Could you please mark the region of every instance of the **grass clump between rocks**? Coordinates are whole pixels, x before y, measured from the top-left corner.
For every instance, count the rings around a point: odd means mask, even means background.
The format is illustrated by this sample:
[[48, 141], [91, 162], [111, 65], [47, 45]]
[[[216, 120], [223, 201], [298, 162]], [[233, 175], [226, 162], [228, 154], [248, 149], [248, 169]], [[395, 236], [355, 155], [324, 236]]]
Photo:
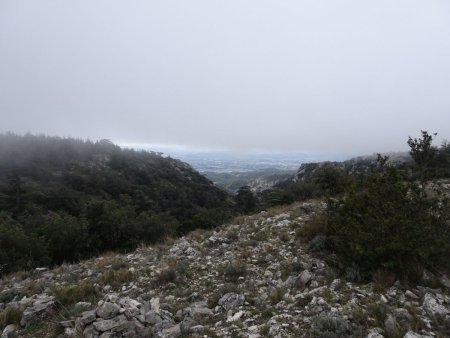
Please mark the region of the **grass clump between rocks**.
[[237, 282], [239, 278], [245, 276], [247, 273], [247, 265], [243, 262], [239, 261], [235, 261], [231, 263], [227, 263], [221, 270], [221, 272], [227, 281], [232, 282]]
[[78, 285], [66, 287], [60, 287], [56, 288], [53, 292], [56, 300], [60, 305], [71, 305], [81, 301], [88, 302], [94, 302], [99, 296], [99, 292], [91, 282], [83, 281]]
[[163, 270], [158, 273], [152, 283], [156, 286], [162, 286], [171, 283], [175, 283], [177, 280], [177, 271], [173, 268], [168, 268]]
[[22, 315], [22, 311], [18, 308], [14, 307], [10, 307], [6, 309], [1, 311], [0, 312], [0, 330], [3, 330], [6, 326], [10, 324], [14, 324], [18, 325], [20, 322]]
[[224, 295], [231, 292], [234, 293], [238, 293], [238, 295], [241, 291], [240, 290], [235, 284], [228, 283], [219, 288], [219, 290], [213, 292], [211, 296], [208, 298], [207, 303], [209, 308], [213, 308], [218, 305], [219, 299]]
[[284, 297], [285, 291], [281, 288], [277, 288], [271, 292], [269, 296], [270, 301], [272, 305], [276, 305], [277, 304], [284, 299]]
[[114, 288], [118, 288], [125, 284], [130, 282], [134, 280], [134, 275], [132, 272], [125, 268], [121, 268], [117, 270], [109, 270], [103, 273], [100, 278], [100, 282], [105, 285], [109, 285]]

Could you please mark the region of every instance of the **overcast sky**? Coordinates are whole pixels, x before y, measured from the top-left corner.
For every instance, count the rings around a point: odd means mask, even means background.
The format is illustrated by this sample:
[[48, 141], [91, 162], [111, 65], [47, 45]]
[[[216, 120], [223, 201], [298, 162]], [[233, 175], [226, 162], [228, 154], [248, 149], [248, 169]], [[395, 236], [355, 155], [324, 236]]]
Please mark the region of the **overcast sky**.
[[406, 149], [407, 135], [418, 136], [420, 129], [438, 132], [440, 137], [450, 139], [450, 0], [374, 0], [370, 1], [272, 0], [217, 1], [213, 0], [164, 0], [158, 1], [70, 0], [0, 0], [0, 131], [28, 132], [96, 139], [107, 138], [117, 142], [168, 144], [213, 148], [362, 153]]

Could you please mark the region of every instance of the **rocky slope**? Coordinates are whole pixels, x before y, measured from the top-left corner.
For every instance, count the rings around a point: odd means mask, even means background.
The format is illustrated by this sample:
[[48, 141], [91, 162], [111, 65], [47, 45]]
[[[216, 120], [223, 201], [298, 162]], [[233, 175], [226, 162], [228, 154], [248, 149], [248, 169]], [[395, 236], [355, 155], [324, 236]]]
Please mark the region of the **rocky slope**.
[[[329, 162], [329, 161], [314, 163], [302, 163], [292, 180], [295, 182], [312, 182], [319, 171], [324, 167], [330, 167], [341, 170], [347, 174], [354, 175], [367, 174], [369, 171], [377, 166], [376, 158], [378, 158], [374, 155], [372, 156], [362, 156], [339, 162]], [[391, 153], [383, 154], [389, 156], [389, 163], [396, 166], [399, 166], [406, 163], [411, 163], [412, 159], [408, 153]]]
[[296, 234], [305, 223], [325, 206], [322, 201], [309, 201], [238, 219], [213, 231], [196, 231], [176, 241], [169, 240], [163, 245], [142, 247], [130, 254], [112, 254], [71, 265], [64, 265], [52, 270], [41, 269], [9, 275], [0, 281], [0, 327], [15, 321], [4, 329], [1, 337], [204, 337], [348, 337], [393, 338], [450, 337], [450, 282], [444, 277], [426, 273], [418, 286], [407, 287], [398, 282], [392, 286], [380, 290], [377, 284], [357, 284], [339, 278], [324, 260], [311, 255]]

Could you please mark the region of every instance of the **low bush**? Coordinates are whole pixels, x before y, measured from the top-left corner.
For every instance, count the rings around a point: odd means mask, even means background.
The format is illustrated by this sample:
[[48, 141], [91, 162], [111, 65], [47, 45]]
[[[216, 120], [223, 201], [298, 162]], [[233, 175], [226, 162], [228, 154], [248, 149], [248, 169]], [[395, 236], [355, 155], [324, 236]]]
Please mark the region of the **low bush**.
[[232, 228], [228, 230], [226, 234], [227, 239], [234, 242], [235, 240], [236, 242], [239, 238], [239, 233], [238, 229], [234, 228]]
[[[310, 240], [310, 248], [312, 252], [331, 251], [337, 255], [337, 264], [349, 280], [358, 281], [374, 279], [377, 285], [389, 284], [390, 280], [397, 278], [415, 282], [421, 277], [424, 266], [433, 269], [450, 268], [449, 261], [445, 258], [450, 256], [450, 205], [448, 197], [440, 190], [437, 182], [425, 182], [426, 168], [423, 158], [429, 158], [431, 144], [428, 136], [424, 141], [415, 139], [412, 152], [414, 159], [420, 158], [421, 162], [416, 163], [420, 176], [388, 165], [388, 157], [378, 156], [378, 166], [365, 176], [363, 187], [349, 189], [346, 195], [339, 199], [329, 199], [327, 213], [319, 217], [315, 217], [298, 232], [299, 236]], [[428, 155], [420, 156], [419, 152], [423, 152]], [[416, 177], [422, 179], [417, 182]]]
[[251, 236], [250, 240], [253, 241], [259, 242], [263, 242], [267, 241], [270, 235], [269, 231], [268, 231], [265, 229], [259, 229]]
[[326, 235], [321, 234], [316, 236], [310, 241], [309, 246], [309, 250], [316, 253], [319, 252], [323, 252], [327, 249], [328, 245], [327, 246], [328, 240], [328, 239]]
[[189, 261], [186, 259], [182, 259], [178, 261], [177, 262], [174, 268], [179, 276], [182, 276], [187, 274], [189, 269]]
[[352, 337], [352, 329], [350, 323], [344, 319], [338, 316], [328, 315], [323, 315], [318, 317], [313, 321], [310, 333], [311, 333], [311, 337], [318, 338], [348, 338]]
[[344, 264], [356, 264], [359, 268], [364, 279], [370, 278], [376, 271], [381, 269], [395, 273], [401, 277], [411, 280], [417, 279], [421, 274], [421, 267], [432, 265], [441, 266], [449, 263], [444, 260], [450, 255], [450, 228], [447, 222], [448, 218], [448, 202], [438, 197], [430, 197], [425, 192], [425, 188], [413, 182], [405, 181], [395, 168], [387, 168], [384, 172], [371, 175], [364, 191], [351, 193], [344, 199], [335, 204], [330, 206], [328, 213], [329, 220], [326, 232], [332, 243], [334, 249]]
[[301, 201], [315, 197], [322, 196], [323, 192], [318, 184], [313, 183], [286, 181], [265, 192], [263, 192], [262, 197], [262, 204], [267, 208], [279, 205], [283, 205], [290, 204], [296, 201]]

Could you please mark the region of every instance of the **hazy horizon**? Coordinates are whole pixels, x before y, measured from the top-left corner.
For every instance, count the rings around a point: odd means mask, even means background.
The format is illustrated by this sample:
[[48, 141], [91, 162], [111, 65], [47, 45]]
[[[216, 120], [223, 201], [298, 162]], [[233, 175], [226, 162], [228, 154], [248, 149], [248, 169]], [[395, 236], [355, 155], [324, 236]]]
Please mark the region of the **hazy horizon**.
[[120, 144], [157, 144], [195, 149], [222, 150], [238, 153], [263, 152], [370, 155], [376, 152], [406, 151], [408, 136], [419, 137], [421, 129], [437, 133], [436, 146], [450, 135], [450, 2], [442, 0], [410, 0], [366, 2], [356, 1], [284, 1], [250, 0], [237, 3], [209, 0], [149, 2], [144, 0], [128, 2], [114, 0], [54, 2], [49, 0], [33, 1], [0, 0], [0, 132], [34, 133], [95, 139], [106, 138]]

